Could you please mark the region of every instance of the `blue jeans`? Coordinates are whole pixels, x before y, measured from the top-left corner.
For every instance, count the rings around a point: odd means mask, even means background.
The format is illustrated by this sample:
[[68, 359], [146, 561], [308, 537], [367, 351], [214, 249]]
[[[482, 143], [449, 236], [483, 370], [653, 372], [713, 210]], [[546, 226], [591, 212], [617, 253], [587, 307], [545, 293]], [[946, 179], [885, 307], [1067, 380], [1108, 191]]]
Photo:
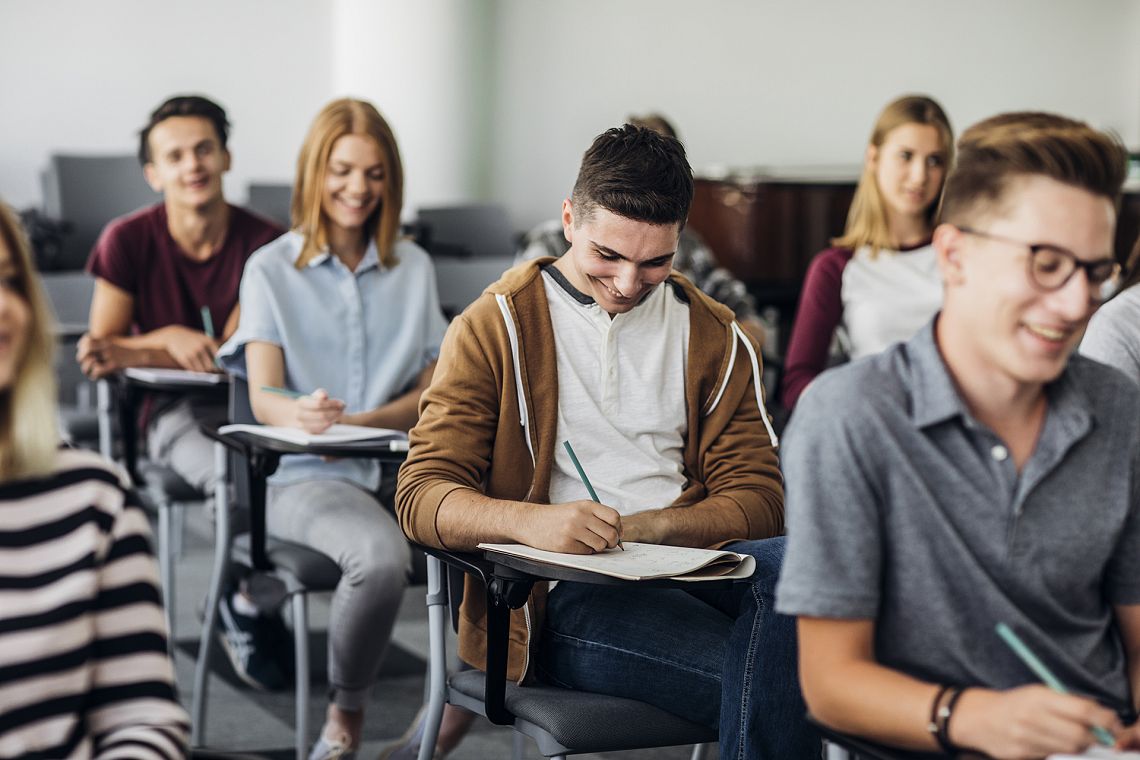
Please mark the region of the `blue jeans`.
[[722, 591], [702, 589], [699, 582], [686, 589], [646, 589], [561, 582], [549, 597], [537, 668], [538, 677], [552, 685], [637, 699], [719, 731], [721, 759], [795, 760], [821, 757], [820, 737], [805, 721], [806, 710], [798, 684], [795, 619], [774, 612], [774, 591], [784, 551], [784, 537], [735, 543], [729, 549], [754, 556], [758, 565], [752, 580]]

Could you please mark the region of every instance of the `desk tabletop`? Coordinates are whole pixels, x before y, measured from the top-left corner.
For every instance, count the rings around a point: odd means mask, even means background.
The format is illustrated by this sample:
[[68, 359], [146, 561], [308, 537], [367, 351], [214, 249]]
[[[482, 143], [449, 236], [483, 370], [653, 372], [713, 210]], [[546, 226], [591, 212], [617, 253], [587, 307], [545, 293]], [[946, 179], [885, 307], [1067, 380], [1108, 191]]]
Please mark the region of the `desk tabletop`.
[[120, 381], [128, 385], [148, 390], [183, 393], [191, 392], [198, 393], [216, 393], [223, 394], [227, 392], [230, 384], [230, 379], [228, 375], [221, 373], [196, 372], [176, 369], [143, 367], [132, 367], [124, 370], [117, 375]]
[[260, 451], [281, 454], [306, 454], [342, 458], [368, 458], [390, 462], [402, 462], [407, 456], [407, 449], [392, 449], [390, 440], [368, 441], [360, 441], [341, 443], [311, 444], [307, 445], [260, 436], [249, 432], [239, 432], [221, 433], [215, 428], [205, 424], [202, 429], [205, 434], [212, 439], [224, 442], [233, 442], [250, 451]]

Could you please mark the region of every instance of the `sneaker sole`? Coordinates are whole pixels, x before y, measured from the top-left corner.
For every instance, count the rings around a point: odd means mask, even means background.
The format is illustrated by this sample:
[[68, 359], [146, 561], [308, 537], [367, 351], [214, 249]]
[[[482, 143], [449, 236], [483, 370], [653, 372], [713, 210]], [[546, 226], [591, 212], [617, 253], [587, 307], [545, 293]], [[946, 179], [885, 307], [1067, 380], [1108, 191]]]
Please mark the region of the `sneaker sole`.
[[279, 689], [268, 686], [251, 677], [244, 669], [241, 665], [240, 660], [237, 656], [231, 649], [224, 633], [220, 631], [215, 631], [215, 636], [221, 648], [226, 655], [228, 661], [235, 676], [244, 683], [253, 688], [259, 691], [270, 693], [279, 690]]

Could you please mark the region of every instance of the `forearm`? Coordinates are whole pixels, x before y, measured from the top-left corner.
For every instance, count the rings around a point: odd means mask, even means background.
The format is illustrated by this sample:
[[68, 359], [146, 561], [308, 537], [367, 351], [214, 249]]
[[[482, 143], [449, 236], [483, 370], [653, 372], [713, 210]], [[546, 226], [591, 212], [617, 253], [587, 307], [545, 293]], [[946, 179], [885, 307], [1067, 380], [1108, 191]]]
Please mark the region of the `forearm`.
[[250, 396], [251, 406], [254, 416], [258, 423], [266, 425], [289, 427], [300, 427], [296, 406], [296, 402], [292, 399], [274, 394], [261, 390], [260, 385], [254, 388], [251, 381]]
[[[812, 715], [821, 722], [841, 732], [867, 737], [881, 742], [913, 749], [929, 751], [938, 749], [937, 741], [927, 728], [932, 703], [940, 686], [920, 681], [873, 662], [851, 661], [841, 664], [831, 663], [825, 672], [803, 680], [804, 696]], [[953, 721], [956, 730], [960, 716], [957, 708]], [[963, 703], [970, 695], [963, 695]]]
[[[770, 520], [771, 530], [751, 530], [750, 522], [741, 506], [732, 498], [725, 496], [712, 496], [689, 506], [676, 506], [642, 512], [623, 518], [623, 540], [693, 547], [705, 547], [731, 540], [773, 536], [779, 533]], [[774, 522], [782, 525], [782, 519]], [[781, 516], [783, 509], [777, 509]]]
[[1140, 651], [1134, 651], [1127, 654], [1127, 669], [1132, 701], [1131, 705], [1134, 711], [1140, 714]]
[[430, 385], [436, 364], [433, 360], [420, 373], [413, 388], [400, 396], [374, 409], [364, 412], [345, 415], [343, 423], [408, 431], [418, 422], [420, 400], [424, 392]]
[[418, 405], [422, 391], [416, 388], [379, 407], [363, 412], [345, 415], [342, 421], [346, 424], [351, 424], [407, 431], [415, 425], [418, 415]]
[[133, 367], [149, 367], [178, 368], [178, 364], [165, 349], [164, 343], [154, 337], [154, 332], [143, 335], [125, 336], [108, 336], [106, 339], [112, 342], [117, 348], [117, 356], [122, 366]]
[[545, 505], [491, 498], [475, 490], [467, 488], [459, 488], [446, 495], [440, 504], [436, 517], [436, 527], [442, 541], [450, 549], [458, 551], [474, 551], [478, 543], [526, 543], [525, 532], [522, 527], [533, 510], [540, 509]]

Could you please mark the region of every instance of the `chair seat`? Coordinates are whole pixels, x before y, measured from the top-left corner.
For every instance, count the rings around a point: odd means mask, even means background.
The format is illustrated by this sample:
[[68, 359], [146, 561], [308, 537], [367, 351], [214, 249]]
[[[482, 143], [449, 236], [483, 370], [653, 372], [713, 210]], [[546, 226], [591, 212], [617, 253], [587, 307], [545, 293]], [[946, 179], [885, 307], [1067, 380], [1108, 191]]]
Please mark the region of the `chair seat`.
[[94, 448], [99, 442], [99, 420], [97, 411], [93, 409], [62, 406], [59, 410], [59, 421], [62, 437], [70, 444], [76, 446], [88, 446]]
[[[266, 556], [275, 569], [288, 573], [294, 577], [307, 591], [318, 592], [334, 590], [340, 581], [341, 573], [339, 566], [325, 554], [305, 546], [268, 537], [266, 545]], [[238, 561], [248, 565], [250, 554], [250, 534], [244, 533], [234, 538], [234, 548]]]
[[172, 469], [168, 466], [146, 461], [139, 464], [139, 474], [143, 479], [148, 487], [160, 489], [168, 500], [175, 503], [197, 501], [201, 501], [207, 497], [204, 493], [187, 482]]
[[[639, 701], [542, 685], [520, 687], [508, 681], [505, 692], [505, 704], [508, 710], [517, 717], [543, 729], [564, 747], [572, 747], [576, 753], [618, 751], [631, 749], [717, 742], [718, 736], [716, 731]], [[450, 681], [450, 687], [470, 698], [482, 700], [485, 690], [485, 672], [476, 670], [458, 672]]]

